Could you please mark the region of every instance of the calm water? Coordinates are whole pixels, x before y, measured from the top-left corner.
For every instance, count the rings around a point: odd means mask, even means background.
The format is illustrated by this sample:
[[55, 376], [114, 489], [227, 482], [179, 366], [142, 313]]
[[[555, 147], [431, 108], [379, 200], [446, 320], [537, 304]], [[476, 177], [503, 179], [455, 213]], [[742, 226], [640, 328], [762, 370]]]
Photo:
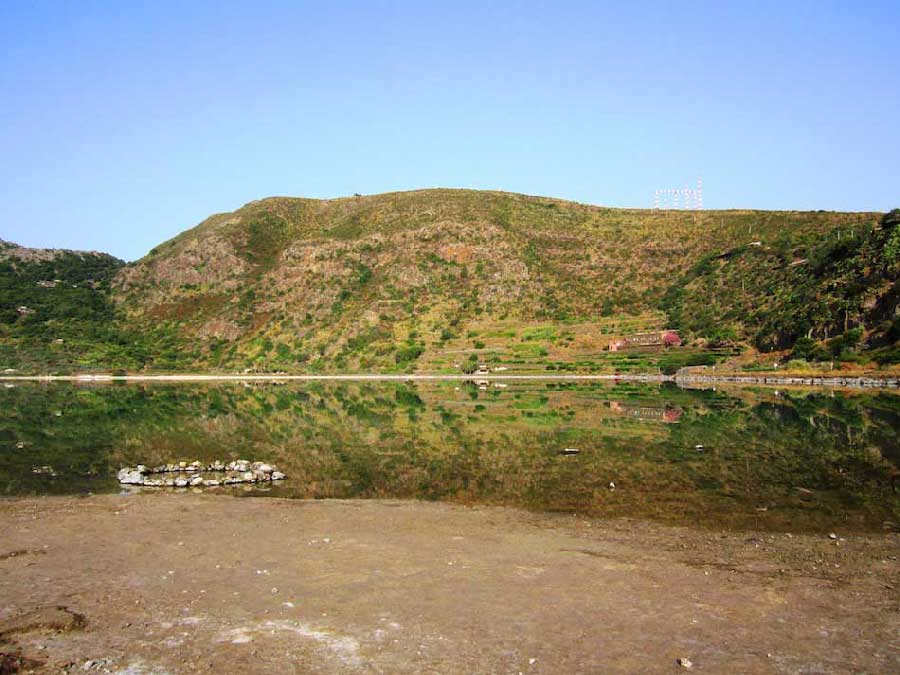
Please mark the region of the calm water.
[[[900, 394], [882, 392], [776, 391], [772, 389], [688, 390], [669, 385], [626, 383], [514, 383], [485, 390], [459, 383], [263, 383], [106, 385], [44, 384], [0, 385], [0, 495], [118, 492], [114, 474], [121, 466], [179, 460], [247, 459], [274, 462], [290, 479], [267, 490], [228, 488], [234, 495], [303, 498], [405, 498], [513, 505], [528, 509], [598, 516], [629, 516], [720, 527], [781, 529], [795, 531], [900, 529]], [[559, 454], [565, 448], [578, 448], [578, 455]]]

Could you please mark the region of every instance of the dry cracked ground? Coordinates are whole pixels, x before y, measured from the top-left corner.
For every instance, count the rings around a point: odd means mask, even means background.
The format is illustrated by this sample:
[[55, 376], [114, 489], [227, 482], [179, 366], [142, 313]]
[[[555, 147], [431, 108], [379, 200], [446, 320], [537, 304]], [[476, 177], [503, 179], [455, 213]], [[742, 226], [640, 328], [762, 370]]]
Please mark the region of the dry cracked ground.
[[590, 521], [574, 515], [539, 515], [510, 509], [396, 501], [292, 501], [186, 493], [8, 499], [0, 503], [0, 645], [4, 672], [191, 673], [646, 673], [687, 672], [795, 673], [900, 672], [900, 536], [893, 534], [820, 536], [716, 532], [626, 520]]

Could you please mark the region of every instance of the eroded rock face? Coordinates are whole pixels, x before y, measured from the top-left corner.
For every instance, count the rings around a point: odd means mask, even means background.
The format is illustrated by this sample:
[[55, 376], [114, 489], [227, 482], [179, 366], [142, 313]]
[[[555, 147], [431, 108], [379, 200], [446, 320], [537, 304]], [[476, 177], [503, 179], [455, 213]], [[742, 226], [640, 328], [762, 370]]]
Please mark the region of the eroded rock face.
[[233, 288], [237, 283], [237, 277], [246, 271], [247, 263], [236, 254], [233, 244], [224, 236], [214, 234], [208, 236], [195, 238], [188, 241], [173, 255], [161, 256], [157, 259], [146, 259], [138, 265], [126, 267], [119, 274], [114, 285], [118, 289], [127, 292], [136, 288], [147, 290], [155, 290], [161, 295], [165, 295], [165, 288], [187, 285], [212, 284], [223, 284], [228, 288]]
[[234, 340], [240, 337], [243, 333], [243, 329], [236, 322], [222, 318], [216, 318], [208, 321], [201, 326], [198, 330], [198, 337], [209, 337], [220, 338], [228, 340]]

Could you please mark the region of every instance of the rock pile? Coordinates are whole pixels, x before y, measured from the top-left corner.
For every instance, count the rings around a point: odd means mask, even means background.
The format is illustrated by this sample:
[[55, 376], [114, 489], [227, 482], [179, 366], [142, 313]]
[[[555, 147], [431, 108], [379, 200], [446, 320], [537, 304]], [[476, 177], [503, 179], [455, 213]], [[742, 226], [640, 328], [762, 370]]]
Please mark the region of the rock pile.
[[[140, 464], [135, 467], [125, 467], [118, 472], [118, 481], [123, 484], [151, 487], [213, 487], [223, 485], [264, 482], [281, 480], [285, 478], [285, 474], [277, 470], [273, 466], [263, 462], [251, 462], [244, 459], [225, 463], [218, 460], [204, 466], [198, 461], [188, 463], [184, 461], [152, 467]], [[166, 478], [154, 478], [155, 474], [186, 473], [191, 475]], [[201, 475], [203, 471], [226, 474], [220, 478], [205, 478]]]

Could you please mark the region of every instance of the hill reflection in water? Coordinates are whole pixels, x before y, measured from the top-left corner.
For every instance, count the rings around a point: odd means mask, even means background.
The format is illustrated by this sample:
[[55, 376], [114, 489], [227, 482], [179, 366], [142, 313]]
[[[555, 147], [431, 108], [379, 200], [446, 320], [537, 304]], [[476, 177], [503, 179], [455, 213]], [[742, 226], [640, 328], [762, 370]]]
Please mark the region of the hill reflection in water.
[[702, 526], [800, 531], [897, 529], [900, 518], [900, 395], [883, 392], [775, 391], [771, 389], [695, 390], [644, 383], [521, 382], [485, 390], [459, 383], [310, 382], [285, 384], [261, 383], [104, 385], [24, 384], [0, 390], [0, 493], [7, 495], [76, 493], [119, 490], [113, 476], [120, 466], [181, 460], [247, 459], [273, 462], [290, 476], [282, 485], [240, 494], [303, 498], [386, 498], [444, 500], [469, 504], [494, 504], [595, 517], [626, 516]]

